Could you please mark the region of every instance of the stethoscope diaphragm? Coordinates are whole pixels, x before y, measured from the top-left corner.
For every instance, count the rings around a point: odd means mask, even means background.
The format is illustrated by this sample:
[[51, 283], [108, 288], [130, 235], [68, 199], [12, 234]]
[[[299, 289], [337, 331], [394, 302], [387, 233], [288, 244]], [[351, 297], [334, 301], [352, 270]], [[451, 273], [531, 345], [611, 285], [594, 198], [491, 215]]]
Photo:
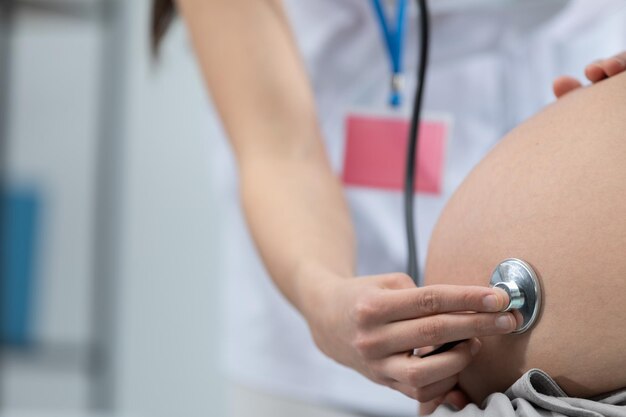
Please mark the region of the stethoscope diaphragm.
[[490, 286], [500, 288], [507, 292], [509, 296], [509, 304], [503, 311], [518, 310], [523, 319], [522, 325], [512, 333], [518, 334], [523, 333], [532, 327], [538, 318], [541, 306], [542, 298], [540, 282], [534, 270], [529, 264], [522, 260], [514, 258], [510, 258], [503, 261], [496, 267], [491, 277]]

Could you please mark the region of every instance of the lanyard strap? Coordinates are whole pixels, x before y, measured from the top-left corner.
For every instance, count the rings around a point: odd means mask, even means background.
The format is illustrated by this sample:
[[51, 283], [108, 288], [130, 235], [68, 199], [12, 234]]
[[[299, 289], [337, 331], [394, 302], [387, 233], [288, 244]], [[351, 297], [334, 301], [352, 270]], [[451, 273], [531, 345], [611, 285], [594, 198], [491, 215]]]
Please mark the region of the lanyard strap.
[[371, 0], [372, 5], [376, 13], [381, 29], [387, 49], [391, 65], [392, 74], [391, 83], [390, 105], [397, 108], [401, 103], [402, 99], [401, 95], [402, 83], [403, 61], [403, 50], [406, 27], [406, 20], [407, 0], [397, 0], [397, 5], [395, 18], [396, 22], [395, 28], [391, 28], [382, 4], [382, 0]]

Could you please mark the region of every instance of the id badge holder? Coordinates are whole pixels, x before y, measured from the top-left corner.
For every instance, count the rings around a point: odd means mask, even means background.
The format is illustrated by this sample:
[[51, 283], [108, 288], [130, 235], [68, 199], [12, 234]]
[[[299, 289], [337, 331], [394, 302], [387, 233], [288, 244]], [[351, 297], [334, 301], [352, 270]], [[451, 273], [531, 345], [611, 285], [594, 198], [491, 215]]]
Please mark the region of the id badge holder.
[[[403, 112], [391, 110], [353, 110], [347, 112], [344, 122], [345, 147], [342, 179], [345, 186], [394, 191], [403, 191], [406, 163], [406, 157], [410, 124], [410, 116]], [[443, 191], [446, 144], [452, 128], [452, 117], [446, 114], [424, 113], [419, 128], [415, 192], [439, 197]]]

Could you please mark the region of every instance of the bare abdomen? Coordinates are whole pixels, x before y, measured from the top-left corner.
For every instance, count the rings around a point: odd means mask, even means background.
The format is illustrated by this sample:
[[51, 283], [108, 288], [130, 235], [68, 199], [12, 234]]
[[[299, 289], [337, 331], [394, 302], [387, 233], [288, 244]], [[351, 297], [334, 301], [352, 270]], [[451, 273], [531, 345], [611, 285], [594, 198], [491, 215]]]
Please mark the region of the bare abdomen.
[[626, 386], [626, 73], [592, 87], [568, 95], [510, 133], [470, 175], [448, 203], [433, 234], [426, 269], [426, 284], [450, 283], [457, 284], [487, 285], [493, 268], [505, 258], [516, 257], [529, 261], [540, 275], [544, 292], [543, 310], [537, 325], [527, 334], [483, 338], [483, 348], [476, 361], [461, 376], [461, 385], [477, 403], [490, 393], [504, 390], [528, 369], [538, 367], [549, 373], [570, 395], [587, 397]]

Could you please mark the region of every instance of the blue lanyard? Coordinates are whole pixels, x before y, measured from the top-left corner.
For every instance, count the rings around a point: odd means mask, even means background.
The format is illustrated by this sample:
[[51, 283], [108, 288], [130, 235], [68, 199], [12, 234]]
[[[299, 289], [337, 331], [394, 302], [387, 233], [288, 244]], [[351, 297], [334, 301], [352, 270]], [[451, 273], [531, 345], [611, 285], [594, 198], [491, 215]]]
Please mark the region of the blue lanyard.
[[396, 21], [395, 28], [391, 28], [382, 5], [382, 0], [371, 0], [372, 5], [377, 15], [384, 38], [391, 64], [392, 73], [390, 103], [391, 107], [397, 107], [401, 104], [402, 98], [401, 94], [402, 84], [403, 58], [403, 48], [406, 29], [406, 20], [407, 0], [397, 0], [397, 8], [395, 17]]

